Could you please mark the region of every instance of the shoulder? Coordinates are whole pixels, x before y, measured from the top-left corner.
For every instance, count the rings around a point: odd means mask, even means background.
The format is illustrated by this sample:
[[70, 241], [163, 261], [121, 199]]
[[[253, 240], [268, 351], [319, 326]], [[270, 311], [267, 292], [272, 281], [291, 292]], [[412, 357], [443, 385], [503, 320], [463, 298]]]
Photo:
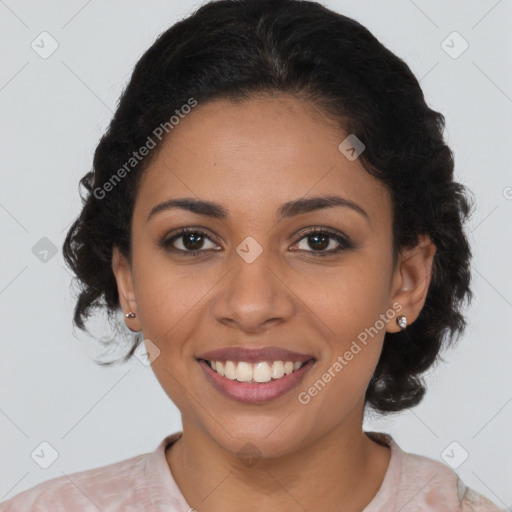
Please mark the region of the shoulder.
[[498, 507], [497, 505], [484, 496], [478, 493], [472, 489], [468, 487], [464, 486], [464, 491], [461, 502], [461, 507], [460, 512], [507, 512], [507, 509]]
[[429, 512], [502, 512], [507, 509], [500, 508], [489, 499], [466, 486], [456, 472], [447, 465], [441, 462], [425, 456], [406, 452], [400, 448], [390, 435], [382, 432], [371, 432], [370, 437], [378, 442], [388, 445], [391, 449], [391, 460], [382, 491], [386, 505], [391, 505], [404, 512], [418, 511]]
[[427, 457], [414, 454], [406, 453], [404, 457], [404, 487], [413, 489], [417, 491], [423, 486], [420, 496], [422, 503], [435, 505], [431, 510], [441, 510], [463, 512], [501, 512], [505, 509], [500, 508], [486, 497], [467, 487], [455, 471], [441, 462]]
[[144, 479], [145, 466], [148, 454], [143, 454], [119, 462], [104, 466], [54, 478], [38, 484], [16, 495], [10, 499], [0, 504], [0, 512], [63, 512], [73, 510], [87, 512], [97, 512], [108, 504], [110, 510], [134, 511], [133, 503], [142, 504], [145, 500], [145, 489], [139, 485]]

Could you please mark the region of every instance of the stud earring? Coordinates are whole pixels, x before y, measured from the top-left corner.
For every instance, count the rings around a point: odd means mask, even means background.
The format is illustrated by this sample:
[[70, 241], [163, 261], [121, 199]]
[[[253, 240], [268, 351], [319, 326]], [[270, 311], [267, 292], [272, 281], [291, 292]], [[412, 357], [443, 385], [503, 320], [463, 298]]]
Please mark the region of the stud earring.
[[402, 331], [406, 329], [407, 325], [407, 320], [405, 316], [401, 315], [402, 316], [398, 316], [396, 321], [398, 325]]
[[128, 318], [135, 318], [136, 314], [135, 316], [135, 313], [131, 312], [127, 312], [129, 313], [125, 314], [125, 317]]

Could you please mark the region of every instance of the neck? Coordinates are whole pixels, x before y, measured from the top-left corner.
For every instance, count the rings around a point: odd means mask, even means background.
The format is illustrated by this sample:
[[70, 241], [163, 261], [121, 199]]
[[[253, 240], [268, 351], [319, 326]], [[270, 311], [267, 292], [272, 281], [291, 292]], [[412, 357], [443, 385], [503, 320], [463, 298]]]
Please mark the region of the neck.
[[373, 499], [383, 481], [390, 459], [390, 449], [374, 442], [362, 432], [362, 410], [357, 415], [311, 442], [290, 453], [277, 457], [244, 459], [220, 446], [211, 438], [193, 424], [183, 421], [183, 435], [166, 453], [168, 464], [177, 484], [189, 505], [199, 512], [258, 510], [265, 508], [283, 510], [336, 510], [343, 502], [343, 510], [360, 511]]

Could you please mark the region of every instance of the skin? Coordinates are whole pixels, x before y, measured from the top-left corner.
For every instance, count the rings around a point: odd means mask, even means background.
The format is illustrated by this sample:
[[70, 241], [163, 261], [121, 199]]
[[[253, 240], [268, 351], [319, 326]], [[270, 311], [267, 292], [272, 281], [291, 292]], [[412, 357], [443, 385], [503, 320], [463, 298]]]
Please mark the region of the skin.
[[[124, 313], [135, 312], [137, 317], [125, 320], [131, 330], [139, 330], [161, 350], [151, 367], [163, 388], [182, 413], [183, 436], [166, 451], [168, 465], [187, 502], [199, 512], [259, 511], [265, 508], [284, 511], [323, 510], [361, 511], [377, 493], [389, 464], [390, 450], [363, 434], [364, 395], [380, 355], [385, 332], [397, 332], [396, 315], [388, 320], [378, 334], [306, 405], [299, 404], [297, 394], [310, 388], [350, 347], [353, 340], [395, 304], [399, 304], [410, 325], [419, 315], [427, 295], [435, 247], [428, 238], [419, 238], [417, 247], [401, 253], [394, 267], [392, 257], [392, 203], [386, 187], [364, 170], [359, 160], [350, 161], [337, 148], [347, 135], [305, 101], [285, 93], [278, 96], [252, 98], [238, 104], [224, 99], [198, 105], [172, 132], [141, 179], [132, 220], [132, 264], [114, 247], [112, 264]], [[206, 379], [195, 357], [206, 350], [230, 346], [259, 347], [273, 345], [312, 355], [318, 360], [299, 386], [281, 398], [261, 404], [242, 404], [219, 393]], [[354, 201], [367, 212], [368, 218], [346, 207], [330, 207], [277, 221], [275, 213], [281, 203], [306, 196], [334, 193]], [[227, 219], [214, 219], [180, 209], [166, 210], [146, 220], [153, 207], [166, 200], [183, 196], [221, 202], [229, 212]], [[209, 235], [197, 256], [181, 256], [158, 247], [159, 241], [185, 226], [199, 227]], [[315, 257], [318, 245], [303, 233], [312, 226], [332, 229], [346, 235], [354, 246], [325, 257]], [[264, 251], [249, 265], [235, 250], [248, 235], [258, 242]], [[256, 463], [250, 466], [236, 454], [248, 443], [255, 445]], [[187, 234], [174, 241], [174, 248], [194, 248]], [[328, 252], [340, 245], [330, 237], [320, 251]]]

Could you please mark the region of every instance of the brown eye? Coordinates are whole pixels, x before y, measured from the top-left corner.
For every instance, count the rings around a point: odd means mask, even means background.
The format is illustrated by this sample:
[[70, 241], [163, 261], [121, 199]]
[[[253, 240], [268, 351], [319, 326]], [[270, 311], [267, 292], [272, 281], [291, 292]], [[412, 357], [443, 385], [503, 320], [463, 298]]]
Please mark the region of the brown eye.
[[[214, 248], [215, 245], [207, 234], [201, 230], [188, 228], [183, 228], [176, 234], [169, 238], [166, 238], [161, 241], [160, 245], [167, 250], [174, 252], [180, 252], [187, 255], [193, 255]], [[213, 245], [213, 247], [205, 247], [206, 241], [210, 241]]]
[[[341, 235], [340, 233], [328, 231], [329, 230], [315, 228], [315, 229], [305, 233], [300, 240], [307, 240], [303, 243], [303, 247], [298, 246], [298, 250], [314, 253], [315, 256], [323, 256], [335, 254], [352, 247], [352, 245], [345, 236]], [[330, 250], [325, 250], [330, 247]]]

